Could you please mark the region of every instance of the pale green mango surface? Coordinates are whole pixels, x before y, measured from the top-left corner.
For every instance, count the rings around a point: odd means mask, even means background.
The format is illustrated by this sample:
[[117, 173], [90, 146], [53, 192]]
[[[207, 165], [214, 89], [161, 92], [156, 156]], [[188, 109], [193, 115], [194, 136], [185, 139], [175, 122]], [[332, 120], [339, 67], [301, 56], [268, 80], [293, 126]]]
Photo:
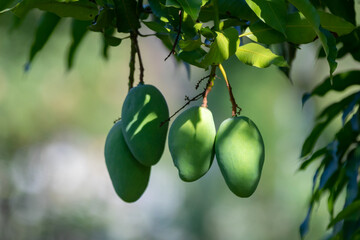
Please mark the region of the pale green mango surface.
[[122, 124], [120, 120], [111, 129], [107, 137], [105, 145], [105, 159], [107, 168], [114, 188], [118, 196], [123, 200], [127, 202], [133, 202], [139, 199], [144, 192], [148, 184], [151, 168], [142, 165], [134, 158], [127, 146], [122, 133]]
[[228, 186], [233, 193], [240, 197], [248, 197], [252, 195], [256, 189], [259, 182], [264, 161], [265, 152], [263, 139], [257, 127], [249, 118], [241, 116], [227, 119], [220, 125], [216, 138], [215, 145], [215, 150], [217, 161], [223, 176]]
[[181, 179], [188, 182], [197, 180], [205, 174], [209, 169], [212, 163], [214, 156], [214, 147], [216, 132], [216, 130], [212, 114], [207, 108], [201, 107], [193, 107], [188, 109], [178, 116], [173, 123], [170, 128], [168, 140], [169, 149], [175, 166], [177, 167]]
[[165, 144], [168, 127], [168, 122], [160, 127], [161, 122], [167, 120], [169, 116], [169, 113], [166, 100], [158, 89], [151, 85], [138, 84], [138, 86], [130, 90], [124, 102], [122, 109], [122, 129], [125, 140], [131, 152], [136, 159], [145, 166], [150, 166], [156, 164], [160, 159], [163, 153]]

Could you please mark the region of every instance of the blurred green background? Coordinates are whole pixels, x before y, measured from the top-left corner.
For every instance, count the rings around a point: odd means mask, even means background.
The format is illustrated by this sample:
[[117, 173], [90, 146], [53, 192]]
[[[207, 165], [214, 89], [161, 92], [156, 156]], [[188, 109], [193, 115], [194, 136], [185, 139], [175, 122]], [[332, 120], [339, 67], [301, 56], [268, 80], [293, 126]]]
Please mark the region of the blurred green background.
[[[337, 99], [338, 95], [332, 94], [327, 98], [311, 100], [302, 109], [301, 96], [305, 91], [309, 91], [327, 75], [328, 69], [324, 60], [316, 60], [318, 42], [300, 48], [291, 73], [293, 85], [276, 68], [258, 69], [244, 65], [233, 58], [224, 64], [238, 103], [243, 109], [242, 114], [249, 117], [256, 123], [264, 138], [266, 149], [266, 158], [260, 183], [254, 195], [246, 199], [238, 198], [229, 191], [215, 161], [209, 172], [201, 179], [192, 183], [181, 182], [173, 165], [167, 146], [161, 161], [153, 167], [148, 188], [140, 200], [130, 205], [120, 200], [113, 189], [106, 169], [103, 153], [105, 138], [115, 119], [120, 117], [121, 107], [127, 92], [129, 42], [125, 41], [117, 48], [110, 49], [110, 58], [107, 62], [101, 57], [102, 46], [101, 35], [89, 32], [79, 49], [74, 68], [70, 73], [66, 69], [66, 56], [70, 42], [70, 19], [62, 21], [46, 46], [36, 57], [29, 72], [23, 72], [37, 23], [41, 13], [33, 10], [18, 29], [11, 31], [12, 19], [11, 14], [0, 15], [0, 240], [63, 239], [152, 239], [156, 240], [237, 239], [257, 240], [268, 239], [299, 239], [298, 228], [306, 214], [312, 184], [313, 166], [303, 172], [298, 172], [301, 144], [312, 129], [318, 108]], [[171, 114], [184, 104], [184, 95], [193, 96], [197, 94], [194, 86], [199, 79], [208, 74], [192, 67], [189, 79], [184, 65], [177, 64], [173, 57], [163, 62], [168, 52], [156, 38], [139, 39], [145, 67], [145, 82], [157, 86], [167, 99]], [[231, 117], [231, 106], [224, 81], [217, 79], [209, 98], [209, 108], [213, 113], [217, 128], [224, 119]], [[315, 209], [307, 239], [320, 239], [325, 235], [328, 218], [325, 198]], [[340, 64], [338, 72], [355, 66], [351, 59], [345, 58]], [[322, 139], [331, 138], [331, 129], [341, 124], [338, 118]]]

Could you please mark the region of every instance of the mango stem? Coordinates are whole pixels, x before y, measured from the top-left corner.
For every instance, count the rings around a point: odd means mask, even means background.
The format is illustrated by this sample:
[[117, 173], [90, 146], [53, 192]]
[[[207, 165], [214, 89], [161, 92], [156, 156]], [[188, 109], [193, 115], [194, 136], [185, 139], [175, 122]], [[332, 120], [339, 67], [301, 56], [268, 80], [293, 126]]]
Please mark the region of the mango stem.
[[219, 68], [223, 76], [227, 86], [230, 98], [230, 101], [232, 105], [232, 117], [234, 117], [238, 115], [240, 115], [242, 109], [238, 106], [234, 97], [232, 90], [232, 88], [228, 80], [225, 70], [221, 64], [219, 64]]

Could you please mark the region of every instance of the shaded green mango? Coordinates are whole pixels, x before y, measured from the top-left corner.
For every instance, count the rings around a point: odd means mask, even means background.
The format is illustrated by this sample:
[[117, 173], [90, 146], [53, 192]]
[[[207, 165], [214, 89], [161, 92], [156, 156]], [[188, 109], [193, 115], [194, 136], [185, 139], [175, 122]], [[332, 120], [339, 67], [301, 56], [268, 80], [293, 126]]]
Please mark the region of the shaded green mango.
[[134, 158], [127, 146], [122, 133], [122, 124], [120, 120], [113, 126], [108, 134], [105, 145], [105, 158], [106, 164], [114, 189], [119, 197], [126, 202], [133, 202], [139, 199], [144, 192], [148, 184], [151, 168], [142, 165]]
[[177, 168], [181, 179], [188, 182], [197, 180], [205, 174], [209, 169], [212, 163], [214, 156], [214, 147], [216, 132], [216, 130], [212, 114], [207, 108], [197, 106], [188, 109], [178, 116], [170, 127], [168, 141], [169, 148], [174, 164]]
[[233, 193], [240, 197], [248, 197], [252, 195], [256, 189], [259, 182], [264, 161], [265, 152], [263, 139], [256, 125], [247, 117], [235, 117], [224, 120], [220, 126], [216, 137], [215, 148], [216, 157], [222, 174], [228, 186]]
[[150, 166], [156, 164], [160, 159], [164, 150], [168, 126], [168, 122], [161, 126], [160, 125], [161, 123], [169, 118], [169, 111], [164, 97], [158, 89], [151, 85], [138, 84], [138, 86], [130, 90], [124, 102], [122, 109], [122, 129], [125, 140], [133, 156], [141, 163], [146, 166]]

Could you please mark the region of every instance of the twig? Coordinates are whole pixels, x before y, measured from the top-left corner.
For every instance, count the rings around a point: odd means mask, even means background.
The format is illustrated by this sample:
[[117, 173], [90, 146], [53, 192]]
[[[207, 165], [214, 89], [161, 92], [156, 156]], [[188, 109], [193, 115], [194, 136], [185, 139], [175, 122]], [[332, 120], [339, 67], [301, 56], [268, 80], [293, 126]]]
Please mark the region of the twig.
[[202, 81], [210, 77], [212, 75], [208, 75], [200, 79], [197, 83], [195, 87], [195, 89], [198, 89]]
[[175, 41], [172, 48], [170, 52], [166, 58], [163, 60], [166, 61], [171, 55], [171, 54], [175, 53], [175, 49], [179, 40], [180, 35], [182, 26], [182, 23], [183, 13], [181, 9], [179, 12], [179, 27]]
[[131, 48], [130, 59], [129, 66], [130, 70], [129, 77], [128, 88], [128, 92], [133, 86], [134, 80], [135, 64], [136, 60], [136, 56], [135, 56], [137, 51], [136, 50], [136, 45], [134, 40], [134, 33], [131, 33]]
[[208, 100], [207, 102], [207, 97], [210, 91], [211, 91], [214, 84], [215, 75], [216, 71], [216, 65], [212, 65], [211, 68], [210, 78], [209, 78], [203, 97], [203, 102], [202, 107], [206, 107], [208, 106], [207, 104]]
[[187, 101], [184, 105], [173, 114], [167, 119], [161, 122], [160, 127], [164, 125], [165, 123], [169, 122], [172, 117], [173, 117], [188, 105], [193, 101], [195, 101], [199, 99], [204, 95], [205, 91], [204, 89], [204, 91], [200, 93], [194, 97], [190, 99], [186, 96], [185, 98]]
[[138, 57], [140, 68], [140, 83], [143, 84], [144, 82], [144, 68], [141, 55], [140, 50], [138, 43], [137, 36], [139, 35], [135, 34], [134, 41], [136, 49], [136, 50]]
[[238, 106], [236, 102], [232, 92], [232, 88], [227, 78], [226, 73], [222, 65], [220, 64], [219, 63], [219, 68], [223, 76], [227, 86], [230, 98], [230, 99], [232, 106], [232, 116], [234, 117], [238, 115], [240, 115], [242, 109]]

